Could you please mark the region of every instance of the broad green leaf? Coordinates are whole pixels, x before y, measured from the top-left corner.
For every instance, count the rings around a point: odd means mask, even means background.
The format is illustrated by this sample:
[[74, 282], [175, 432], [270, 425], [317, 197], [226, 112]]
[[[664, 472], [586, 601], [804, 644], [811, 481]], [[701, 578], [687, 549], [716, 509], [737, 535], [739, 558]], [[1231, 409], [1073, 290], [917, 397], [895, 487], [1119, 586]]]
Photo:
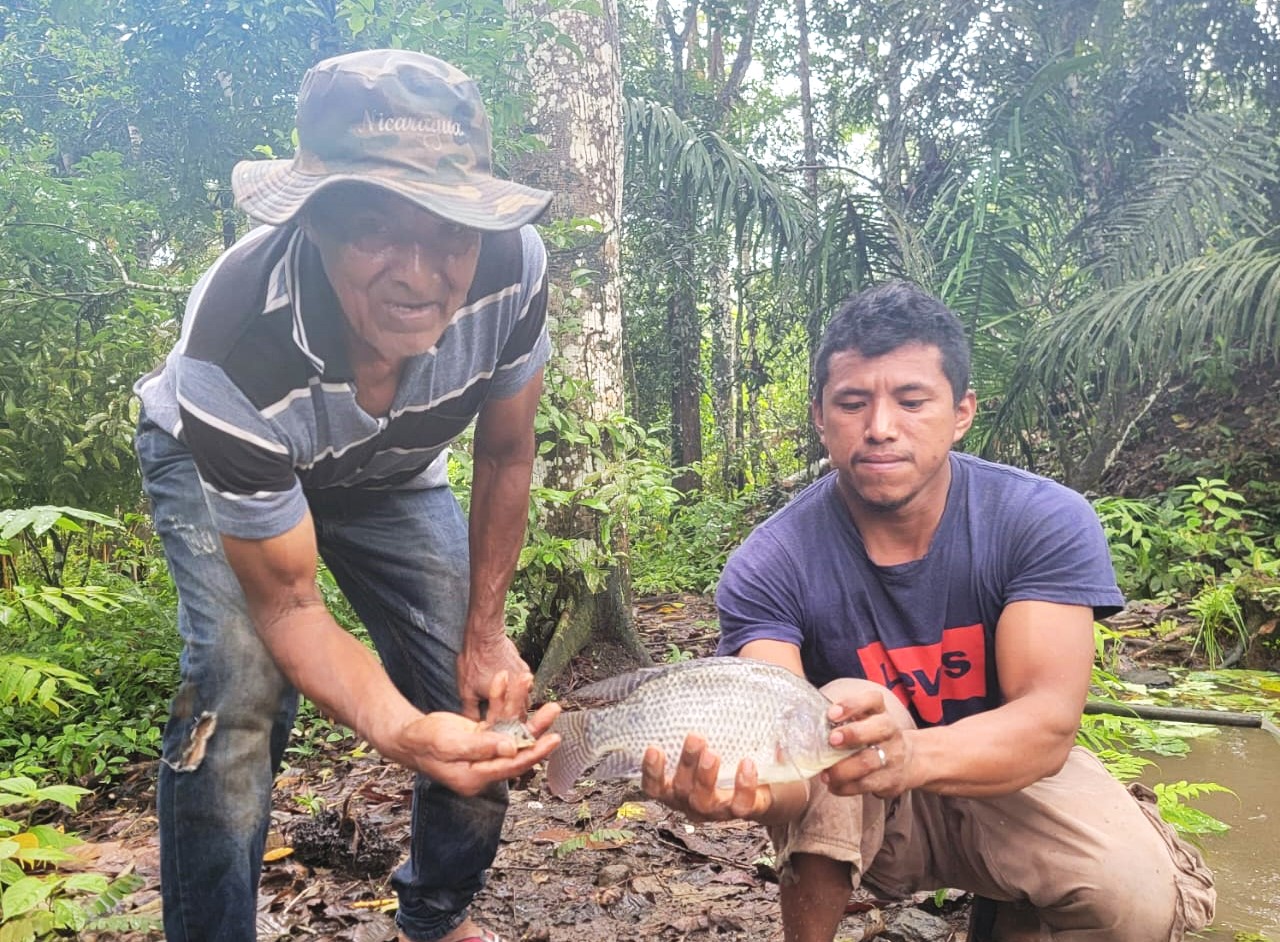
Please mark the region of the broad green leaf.
[[22, 915], [40, 905], [47, 899], [54, 888], [54, 884], [40, 877], [25, 877], [7, 888], [0, 897], [0, 904], [6, 921]]

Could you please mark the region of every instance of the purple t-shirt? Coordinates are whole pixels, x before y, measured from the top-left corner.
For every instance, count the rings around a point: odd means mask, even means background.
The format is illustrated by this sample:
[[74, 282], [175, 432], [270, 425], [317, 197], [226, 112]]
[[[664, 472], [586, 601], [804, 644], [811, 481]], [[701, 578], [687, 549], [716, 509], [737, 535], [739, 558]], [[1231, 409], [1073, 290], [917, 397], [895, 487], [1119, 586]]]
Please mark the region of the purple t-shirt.
[[[718, 654], [734, 655], [749, 641], [767, 639], [798, 644], [806, 676], [818, 686], [840, 677], [867, 678], [891, 688], [922, 726], [945, 724], [1001, 705], [994, 655], [995, 626], [1005, 606], [1013, 601], [1034, 600], [1092, 607], [1098, 619], [1122, 608], [1105, 537], [1093, 509], [1079, 494], [1046, 478], [953, 451], [950, 455], [952, 478], [944, 513], [925, 557], [903, 564], [882, 567], [872, 562], [838, 492], [834, 473], [819, 480], [758, 528], [728, 560], [716, 594], [722, 630]], [[1052, 646], [1054, 625], [1045, 624], [1044, 643]]]

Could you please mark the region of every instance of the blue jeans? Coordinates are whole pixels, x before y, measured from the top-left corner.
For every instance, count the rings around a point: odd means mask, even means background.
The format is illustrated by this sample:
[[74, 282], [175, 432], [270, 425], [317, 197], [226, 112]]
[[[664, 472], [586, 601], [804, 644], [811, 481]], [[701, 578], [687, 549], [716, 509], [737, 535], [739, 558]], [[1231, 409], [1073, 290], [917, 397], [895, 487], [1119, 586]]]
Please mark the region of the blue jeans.
[[[203, 498], [194, 463], [184, 445], [143, 417], [135, 443], [153, 516], [178, 592], [178, 627], [183, 640], [180, 684], [165, 731], [158, 789], [162, 892], [167, 940], [254, 940], [257, 887], [269, 819], [273, 778], [280, 766], [299, 696], [275, 666], [250, 620], [241, 588], [227, 562]], [[389, 676], [406, 698], [423, 710], [459, 710], [455, 660], [461, 644], [469, 591], [467, 529], [461, 510], [448, 487], [414, 491], [328, 490], [308, 494], [320, 553], [372, 637]], [[391, 877], [400, 902], [396, 923], [411, 940], [436, 940], [461, 922], [495, 855], [507, 803], [505, 784], [469, 800], [420, 776], [415, 781], [409, 859]]]

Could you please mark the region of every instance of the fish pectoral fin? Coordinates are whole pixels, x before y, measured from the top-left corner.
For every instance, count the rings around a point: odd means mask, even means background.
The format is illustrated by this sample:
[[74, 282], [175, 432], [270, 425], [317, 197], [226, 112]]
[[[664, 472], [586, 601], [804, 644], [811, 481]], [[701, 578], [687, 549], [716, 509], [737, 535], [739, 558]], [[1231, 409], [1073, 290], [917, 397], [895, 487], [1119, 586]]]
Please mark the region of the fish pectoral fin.
[[599, 780], [626, 778], [639, 778], [641, 774], [641, 759], [623, 752], [612, 752], [605, 757], [593, 771], [592, 777]]

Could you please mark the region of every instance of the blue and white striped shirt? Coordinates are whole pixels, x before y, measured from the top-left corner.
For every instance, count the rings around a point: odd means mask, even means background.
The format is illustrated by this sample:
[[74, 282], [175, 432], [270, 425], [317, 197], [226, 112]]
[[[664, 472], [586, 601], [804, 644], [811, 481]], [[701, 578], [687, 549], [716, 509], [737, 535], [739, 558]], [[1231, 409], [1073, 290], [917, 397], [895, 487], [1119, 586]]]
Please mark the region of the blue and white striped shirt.
[[221, 532], [238, 538], [263, 539], [286, 532], [303, 518], [307, 490], [338, 487], [421, 488], [446, 484], [445, 447], [471, 423], [487, 398], [508, 398], [521, 390], [547, 361], [550, 349], [546, 326], [546, 254], [540, 238], [530, 225], [513, 232], [485, 233], [474, 280], [467, 299], [433, 349], [406, 362], [392, 407], [385, 417], [370, 416], [356, 403], [356, 386], [344, 343], [345, 320], [316, 250], [296, 227], [256, 228], [223, 254], [195, 285], [187, 304], [181, 337], [163, 365], [134, 385], [148, 418], [184, 442], [194, 457], [215, 524]]

